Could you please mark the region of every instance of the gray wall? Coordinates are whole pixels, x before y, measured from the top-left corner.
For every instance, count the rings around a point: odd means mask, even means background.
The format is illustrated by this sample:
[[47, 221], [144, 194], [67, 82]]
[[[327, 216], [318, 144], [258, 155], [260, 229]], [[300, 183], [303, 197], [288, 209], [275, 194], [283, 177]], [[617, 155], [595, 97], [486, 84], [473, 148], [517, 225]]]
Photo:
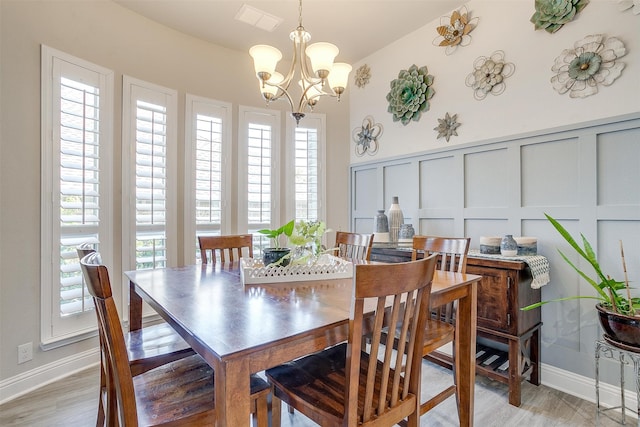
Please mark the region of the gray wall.
[[[372, 232], [374, 212], [382, 206], [388, 210], [392, 197], [398, 195], [406, 223], [412, 223], [419, 234], [471, 237], [471, 249], [479, 249], [479, 236], [533, 236], [538, 238], [538, 253], [547, 257], [551, 265], [551, 283], [542, 288], [542, 300], [578, 295], [595, 296], [596, 292], [569, 267], [556, 250], [561, 249], [574, 262], [590, 274], [590, 267], [585, 266], [544, 217], [544, 212], [556, 218], [576, 237], [582, 232], [592, 245], [605, 272], [618, 280], [624, 279], [618, 241], [623, 241], [629, 281], [633, 284], [640, 280], [640, 192], [637, 187], [640, 177], [640, 113], [581, 125], [443, 149], [421, 154], [353, 165], [351, 171], [352, 228], [360, 232]], [[593, 300], [574, 300], [542, 306], [542, 363], [587, 377], [594, 376], [594, 341], [601, 335]], [[605, 369], [604, 379], [614, 383], [615, 372]]]
[[[121, 98], [123, 74], [178, 90], [179, 141], [185, 139], [183, 114], [186, 92], [233, 103], [233, 147], [237, 147], [237, 105], [265, 107], [258, 92], [251, 59], [247, 52], [233, 51], [198, 40], [154, 23], [110, 1], [43, 1], [1, 0], [0, 5], [0, 93], [1, 128], [0, 139], [0, 301], [0, 401], [8, 396], [1, 394], [23, 380], [35, 386], [49, 368], [63, 366], [65, 362], [97, 347], [97, 339], [92, 339], [47, 351], [40, 350], [40, 179], [40, 44], [46, 45], [113, 70], [115, 74], [114, 160], [116, 172], [113, 177], [114, 199], [114, 248], [121, 248], [121, 177], [119, 165], [121, 160]], [[327, 115], [327, 185], [328, 205], [326, 223], [334, 229], [346, 229], [348, 225], [348, 147], [343, 143], [348, 137], [348, 93], [339, 104], [332, 99], [321, 102], [316, 111]], [[34, 360], [25, 364], [17, 365], [17, 346], [26, 342], [34, 342]], [[184, 153], [180, 151], [178, 164], [183, 175]], [[178, 200], [182, 202], [184, 185], [180, 181]], [[284, 108], [286, 104], [276, 104], [269, 108]], [[117, 252], [115, 268], [120, 268]], [[111, 275], [116, 281], [121, 275], [116, 273]], [[183, 257], [180, 246], [179, 261]]]

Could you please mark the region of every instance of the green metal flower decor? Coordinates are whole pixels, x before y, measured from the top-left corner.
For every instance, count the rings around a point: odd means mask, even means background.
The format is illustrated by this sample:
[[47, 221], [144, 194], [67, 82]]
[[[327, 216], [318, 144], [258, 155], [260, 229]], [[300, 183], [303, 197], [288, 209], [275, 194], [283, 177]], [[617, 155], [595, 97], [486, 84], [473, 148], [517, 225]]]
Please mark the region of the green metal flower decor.
[[482, 100], [490, 93], [497, 96], [504, 92], [506, 88], [504, 80], [515, 72], [515, 65], [504, 61], [504, 51], [496, 51], [489, 58], [485, 57], [479, 57], [475, 60], [473, 65], [474, 71], [468, 75], [465, 81], [466, 85], [474, 90], [474, 98], [477, 100]]
[[598, 93], [598, 83], [607, 86], [611, 85], [621, 74], [625, 64], [616, 60], [626, 54], [625, 46], [620, 40], [614, 37], [606, 38], [600, 34], [586, 36], [584, 39], [575, 42], [574, 49], [566, 49], [556, 58], [551, 70], [556, 73], [550, 80], [554, 89], [561, 94], [568, 92], [571, 98], [583, 98]]
[[448, 111], [443, 119], [438, 119], [439, 124], [434, 130], [438, 131], [437, 139], [444, 137], [448, 143], [451, 136], [458, 136], [456, 129], [462, 124], [457, 122], [457, 114], [450, 116]]
[[589, 2], [589, 0], [535, 0], [535, 12], [530, 19], [530, 22], [534, 23], [536, 30], [543, 29], [549, 33], [553, 33], [557, 31], [565, 24], [573, 20], [576, 14], [580, 12]]
[[370, 80], [371, 76], [370, 67], [366, 64], [364, 64], [358, 68], [355, 73], [354, 78], [355, 83], [357, 87], [362, 88], [368, 84]]
[[418, 121], [423, 111], [428, 111], [430, 106], [428, 100], [432, 98], [435, 92], [432, 87], [434, 77], [428, 74], [428, 70], [426, 66], [418, 68], [414, 63], [408, 70], [400, 70], [397, 78], [390, 83], [391, 89], [386, 98], [389, 103], [388, 112], [393, 114], [393, 122], [400, 121], [403, 125], [407, 125], [411, 120]]
[[470, 44], [472, 38], [469, 34], [477, 25], [479, 18], [470, 19], [470, 15], [464, 5], [460, 10], [454, 11], [450, 17], [445, 16], [440, 19], [441, 25], [435, 28], [439, 35], [432, 43], [437, 46], [446, 46], [445, 55], [450, 55], [456, 50], [458, 46], [466, 46]]
[[363, 121], [362, 126], [354, 129], [351, 136], [356, 143], [355, 151], [357, 156], [363, 156], [366, 152], [370, 155], [375, 155], [379, 149], [378, 138], [383, 134], [383, 128], [380, 123], [375, 124], [372, 116], [366, 116]]

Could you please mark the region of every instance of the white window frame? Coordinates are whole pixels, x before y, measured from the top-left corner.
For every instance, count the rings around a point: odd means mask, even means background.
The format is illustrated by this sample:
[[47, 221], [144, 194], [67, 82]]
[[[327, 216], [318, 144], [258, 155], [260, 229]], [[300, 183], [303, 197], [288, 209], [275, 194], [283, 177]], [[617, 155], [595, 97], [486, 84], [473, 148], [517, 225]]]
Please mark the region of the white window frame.
[[[95, 335], [97, 329], [94, 309], [64, 317], [60, 316], [60, 240], [61, 236], [60, 199], [60, 79], [64, 76], [99, 87], [100, 102], [99, 141], [100, 178], [99, 189], [99, 223], [98, 227], [99, 247], [103, 261], [107, 266], [112, 265], [112, 185], [110, 177], [113, 169], [112, 159], [113, 145], [113, 124], [114, 106], [113, 102], [114, 82], [114, 75], [113, 71], [46, 46], [42, 44], [41, 55], [41, 190], [41, 343], [44, 350], [61, 346]], [[113, 297], [119, 297], [116, 291]]]
[[[166, 265], [170, 267], [177, 266], [177, 180], [177, 91], [124, 75], [123, 80], [122, 117], [122, 225], [123, 229], [122, 244], [122, 271], [134, 270], [136, 266], [136, 119], [137, 100], [141, 100], [164, 106], [166, 110], [166, 216], [165, 220], [166, 250]], [[128, 319], [128, 299], [129, 281], [123, 280], [122, 290], [125, 296], [121, 314], [123, 318]]]
[[230, 198], [232, 178], [229, 160], [231, 156], [232, 122], [232, 104], [194, 95], [187, 94], [185, 108], [185, 181], [184, 234], [185, 262], [190, 265], [196, 261], [196, 254], [188, 248], [193, 247], [198, 231], [198, 227], [195, 221], [195, 171], [197, 134], [196, 129], [196, 120], [198, 113], [220, 118], [222, 122], [222, 213], [220, 228], [220, 234], [229, 234], [231, 230], [231, 202]]
[[279, 167], [280, 163], [281, 114], [279, 110], [263, 109], [243, 106], [239, 106], [238, 120], [239, 124], [238, 135], [238, 229], [240, 233], [248, 233], [248, 205], [247, 194], [248, 188], [247, 175], [248, 167], [247, 163], [248, 151], [248, 123], [257, 123], [271, 126], [273, 139], [271, 173], [272, 180], [271, 205], [271, 228], [281, 225], [279, 196], [281, 192]]
[[295, 184], [294, 180], [295, 172], [295, 131], [297, 126], [308, 128], [315, 128], [318, 133], [318, 219], [326, 222], [326, 118], [325, 114], [313, 113], [307, 113], [298, 126], [291, 115], [287, 115], [286, 122], [286, 190], [286, 218], [295, 218], [296, 211], [295, 200]]

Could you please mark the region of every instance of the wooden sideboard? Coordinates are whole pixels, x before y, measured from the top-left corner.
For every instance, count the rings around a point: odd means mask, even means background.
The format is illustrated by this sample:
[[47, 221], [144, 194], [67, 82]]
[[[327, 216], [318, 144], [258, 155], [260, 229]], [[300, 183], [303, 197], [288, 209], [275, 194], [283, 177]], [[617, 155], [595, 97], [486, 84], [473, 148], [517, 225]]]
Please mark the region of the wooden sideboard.
[[[540, 301], [541, 295], [540, 289], [531, 289], [531, 275], [527, 265], [523, 261], [481, 258], [470, 256], [467, 261], [467, 273], [484, 276], [479, 284], [477, 295], [477, 325], [478, 341], [476, 354], [477, 372], [498, 381], [509, 384], [509, 403], [515, 406], [521, 406], [521, 382], [526, 380], [535, 385], [540, 385], [541, 313], [540, 308], [528, 311], [520, 311], [521, 307]], [[371, 260], [386, 262], [405, 262], [410, 260], [411, 250], [407, 248], [379, 247], [373, 246]], [[438, 353], [431, 360], [443, 366], [451, 368], [452, 364], [451, 356], [443, 353]]]

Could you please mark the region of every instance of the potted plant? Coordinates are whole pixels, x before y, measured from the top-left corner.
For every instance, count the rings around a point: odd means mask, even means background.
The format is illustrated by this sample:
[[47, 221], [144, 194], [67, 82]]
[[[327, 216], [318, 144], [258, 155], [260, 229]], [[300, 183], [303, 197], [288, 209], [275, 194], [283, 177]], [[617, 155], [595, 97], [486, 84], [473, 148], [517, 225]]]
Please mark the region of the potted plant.
[[295, 253], [293, 257], [294, 263], [306, 263], [310, 261], [316, 261], [323, 251], [322, 241], [322, 237], [327, 230], [324, 222], [319, 220], [311, 221], [301, 220], [295, 224], [292, 234], [288, 239], [295, 247]]
[[592, 278], [576, 266], [562, 251], [558, 250], [563, 259], [588, 283], [594, 288], [597, 294], [596, 296], [573, 296], [544, 301], [524, 307], [521, 310], [530, 310], [551, 302], [584, 298], [597, 300], [596, 308], [599, 314], [599, 319], [605, 333], [606, 338], [624, 346], [640, 347], [640, 298], [632, 298], [628, 282], [622, 242], [620, 244], [625, 282], [618, 281], [603, 272], [592, 247], [583, 234], [580, 235], [584, 246], [582, 248], [566, 229], [556, 220], [545, 213], [546, 217], [572, 248], [585, 260], [591, 265], [597, 277]]
[[266, 266], [272, 264], [284, 266], [288, 265], [289, 261], [290, 248], [282, 248], [280, 240], [283, 235], [289, 238], [294, 230], [295, 220], [290, 221], [277, 229], [266, 229], [258, 230], [258, 233], [262, 234], [270, 238], [272, 243], [272, 247], [263, 249], [263, 261]]

